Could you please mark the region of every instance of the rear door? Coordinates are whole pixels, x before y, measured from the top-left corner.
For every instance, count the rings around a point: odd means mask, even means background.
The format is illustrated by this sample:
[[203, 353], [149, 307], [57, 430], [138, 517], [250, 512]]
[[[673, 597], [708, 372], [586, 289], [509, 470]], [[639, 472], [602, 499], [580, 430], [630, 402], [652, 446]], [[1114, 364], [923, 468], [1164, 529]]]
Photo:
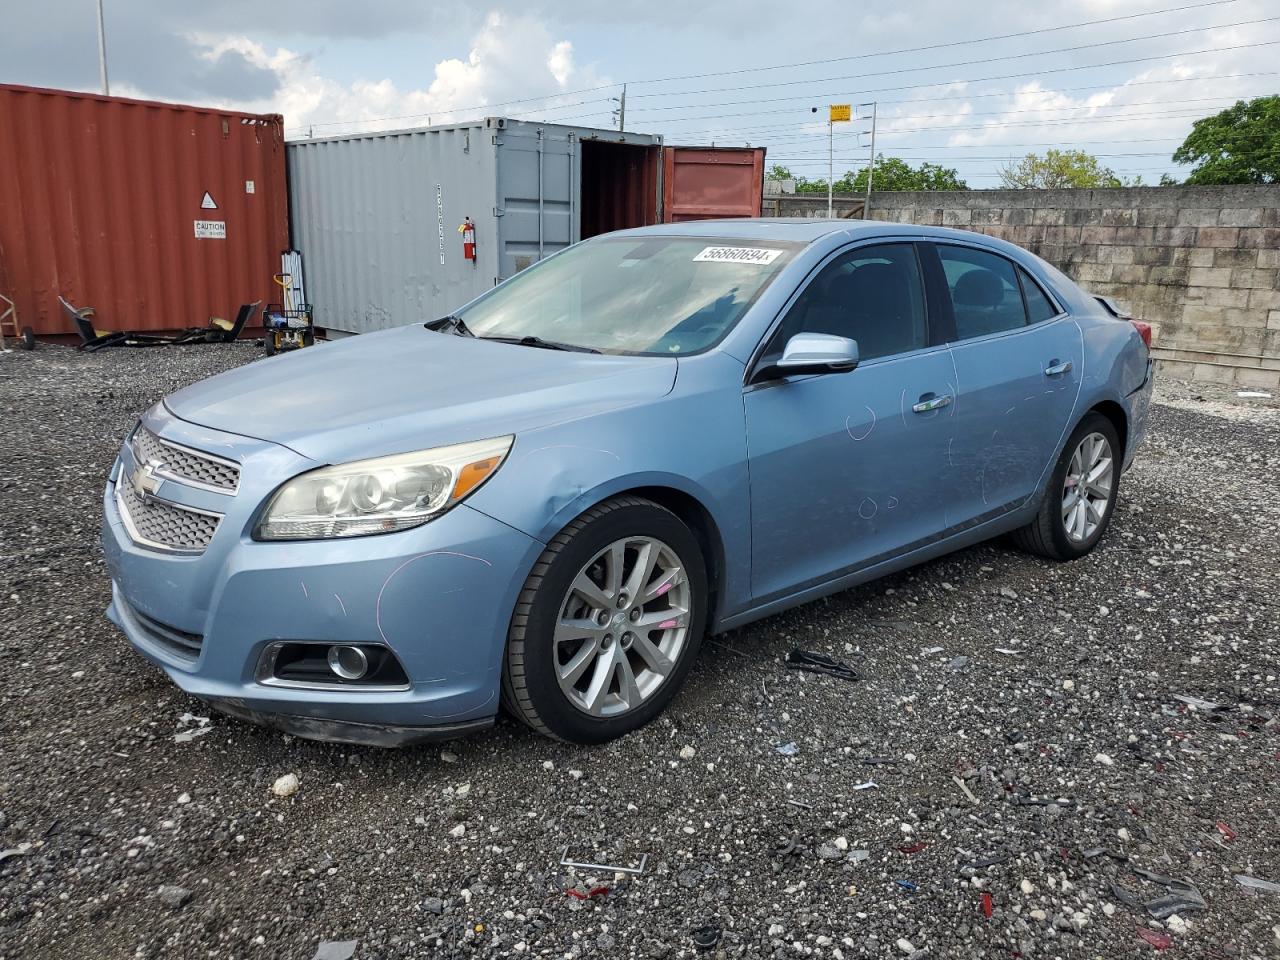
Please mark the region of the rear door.
[[712, 218], [757, 217], [761, 215], [765, 148], [729, 148], [665, 147], [663, 151], [663, 222], [679, 222]]
[[955, 433], [947, 457], [946, 527], [969, 526], [1000, 516], [1023, 504], [1036, 490], [1041, 477], [1056, 458], [1071, 423], [1083, 371], [1082, 337], [1077, 325], [1027, 271], [1009, 259], [984, 248], [956, 243], [924, 245], [922, 254], [937, 256], [929, 268], [941, 279], [930, 290], [941, 303], [930, 305], [951, 324], [949, 339], [956, 372]]

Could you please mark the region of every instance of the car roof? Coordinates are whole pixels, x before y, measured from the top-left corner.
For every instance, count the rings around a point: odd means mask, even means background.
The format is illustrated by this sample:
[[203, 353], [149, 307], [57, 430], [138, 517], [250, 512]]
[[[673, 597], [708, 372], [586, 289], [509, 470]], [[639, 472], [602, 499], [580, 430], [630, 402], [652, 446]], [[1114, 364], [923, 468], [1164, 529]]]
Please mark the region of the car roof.
[[620, 231], [610, 236], [650, 236], [720, 238], [741, 240], [810, 243], [830, 235], [846, 235], [853, 238], [900, 234], [975, 242], [995, 247], [1006, 246], [995, 239], [968, 231], [926, 225], [870, 220], [783, 217], [779, 218], [741, 218], [701, 220], [662, 224]]

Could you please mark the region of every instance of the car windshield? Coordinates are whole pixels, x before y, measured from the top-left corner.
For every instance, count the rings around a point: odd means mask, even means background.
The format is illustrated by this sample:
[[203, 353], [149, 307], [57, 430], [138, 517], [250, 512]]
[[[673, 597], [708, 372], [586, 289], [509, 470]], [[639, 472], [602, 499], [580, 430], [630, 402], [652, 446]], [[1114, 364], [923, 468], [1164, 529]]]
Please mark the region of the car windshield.
[[614, 353], [661, 355], [682, 355], [706, 349], [727, 333], [801, 245], [714, 238], [663, 237], [600, 238], [576, 245], [522, 272], [459, 314], [467, 331], [480, 338], [498, 338]]

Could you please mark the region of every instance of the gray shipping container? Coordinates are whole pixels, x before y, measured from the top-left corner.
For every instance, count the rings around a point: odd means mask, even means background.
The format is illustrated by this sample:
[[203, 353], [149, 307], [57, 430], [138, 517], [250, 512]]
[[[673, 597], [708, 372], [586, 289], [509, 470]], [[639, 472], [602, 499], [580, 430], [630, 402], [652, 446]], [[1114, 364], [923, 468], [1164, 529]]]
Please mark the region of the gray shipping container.
[[[463, 124], [290, 142], [287, 146], [292, 242], [302, 254], [308, 300], [313, 304], [315, 325], [331, 330], [359, 333], [440, 317], [531, 264], [576, 241], [612, 230], [655, 223], [660, 219], [662, 137], [499, 118]], [[476, 225], [476, 260], [465, 259], [460, 228], [467, 217]]]

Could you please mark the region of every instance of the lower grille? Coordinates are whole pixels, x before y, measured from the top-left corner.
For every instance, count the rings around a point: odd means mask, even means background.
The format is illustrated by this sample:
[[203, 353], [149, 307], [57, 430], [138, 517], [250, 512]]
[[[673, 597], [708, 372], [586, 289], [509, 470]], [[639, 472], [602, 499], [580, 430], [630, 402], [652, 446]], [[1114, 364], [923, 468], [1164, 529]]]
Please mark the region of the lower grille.
[[116, 502], [131, 538], [141, 545], [167, 551], [190, 553], [202, 553], [215, 533], [221, 517], [153, 498], [143, 498], [122, 475], [116, 485]]
[[198, 658], [202, 648], [203, 635], [183, 631], [154, 619], [142, 613], [132, 606], [126, 603], [127, 612], [150, 641], [183, 657], [193, 660]]

